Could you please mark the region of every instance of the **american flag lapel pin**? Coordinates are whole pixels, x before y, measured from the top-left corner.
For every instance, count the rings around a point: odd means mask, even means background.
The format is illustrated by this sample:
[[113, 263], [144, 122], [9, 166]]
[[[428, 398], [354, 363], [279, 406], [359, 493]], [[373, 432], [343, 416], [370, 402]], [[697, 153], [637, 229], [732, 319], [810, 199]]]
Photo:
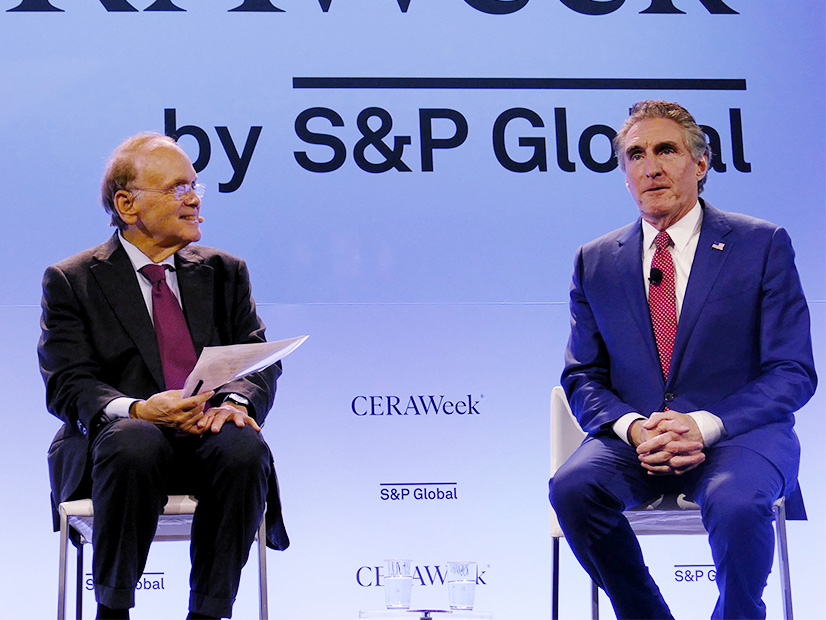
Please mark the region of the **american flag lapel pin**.
[[718, 243], [713, 243], [711, 247], [716, 250], [722, 251], [725, 247], [725, 243], [721, 242], [716, 242]]

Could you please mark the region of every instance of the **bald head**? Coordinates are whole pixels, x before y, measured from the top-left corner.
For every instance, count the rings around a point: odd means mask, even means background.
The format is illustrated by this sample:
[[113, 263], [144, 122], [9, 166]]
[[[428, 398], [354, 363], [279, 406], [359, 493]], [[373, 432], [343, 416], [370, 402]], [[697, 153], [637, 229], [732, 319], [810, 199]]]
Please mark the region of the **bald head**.
[[127, 226], [119, 214], [115, 204], [115, 196], [118, 191], [127, 189], [139, 175], [141, 159], [156, 149], [170, 146], [179, 149], [175, 140], [168, 136], [155, 132], [144, 132], [128, 138], [115, 149], [110, 158], [105, 171], [101, 187], [101, 204], [111, 218], [111, 225], [123, 231]]

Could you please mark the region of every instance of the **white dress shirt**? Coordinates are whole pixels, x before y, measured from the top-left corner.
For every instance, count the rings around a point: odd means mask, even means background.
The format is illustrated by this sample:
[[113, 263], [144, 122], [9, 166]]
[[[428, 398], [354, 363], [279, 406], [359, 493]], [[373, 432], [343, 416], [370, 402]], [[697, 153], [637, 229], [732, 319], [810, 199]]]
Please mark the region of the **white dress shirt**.
[[[678, 321], [698, 243], [702, 222], [703, 212], [699, 200], [688, 213], [666, 230], [674, 243], [668, 249], [674, 264], [674, 277], [676, 301], [676, 312]], [[708, 411], [701, 410], [692, 412], [683, 412], [692, 417], [697, 424], [707, 448], [717, 442], [725, 431], [721, 419]], [[644, 284], [647, 297], [650, 284], [648, 276], [656, 247], [655, 238], [659, 231], [647, 221], [642, 220], [643, 247], [642, 263]], [[636, 419], [646, 419], [642, 412], [630, 412], [616, 421], [612, 428], [621, 439], [630, 445], [627, 434], [630, 426]]]

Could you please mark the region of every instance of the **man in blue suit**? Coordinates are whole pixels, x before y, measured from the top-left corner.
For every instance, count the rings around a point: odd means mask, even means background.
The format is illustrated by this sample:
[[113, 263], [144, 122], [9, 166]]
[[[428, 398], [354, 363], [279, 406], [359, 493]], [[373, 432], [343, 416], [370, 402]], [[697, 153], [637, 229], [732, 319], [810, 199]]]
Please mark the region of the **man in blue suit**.
[[782, 496], [798, 496], [797, 483], [800, 448], [794, 429], [794, 413], [810, 399], [816, 386], [808, 310], [794, 262], [794, 254], [788, 234], [776, 225], [744, 215], [719, 211], [700, 198], [711, 155], [704, 132], [685, 109], [673, 102], [645, 101], [636, 104], [614, 140], [615, 151], [641, 216], [636, 222], [582, 246], [576, 256], [570, 297], [571, 329], [562, 381], [572, 409], [588, 437], [552, 479], [551, 500], [573, 552], [594, 581], [608, 593], [618, 619], [673, 618], [645, 565], [638, 542], [622, 511], [664, 493], [681, 492], [700, 505], [717, 572], [719, 597], [711, 618], [766, 618], [762, 594], [773, 560], [772, 504]]

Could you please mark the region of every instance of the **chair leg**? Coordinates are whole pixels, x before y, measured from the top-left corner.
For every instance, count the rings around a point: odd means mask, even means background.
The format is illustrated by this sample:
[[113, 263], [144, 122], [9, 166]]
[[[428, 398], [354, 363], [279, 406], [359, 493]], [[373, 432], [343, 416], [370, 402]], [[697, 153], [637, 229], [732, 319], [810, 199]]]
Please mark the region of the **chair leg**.
[[560, 545], [560, 540], [557, 536], [552, 538], [553, 546], [552, 573], [552, 620], [559, 620], [559, 567]]
[[599, 588], [596, 583], [592, 581], [591, 583], [592, 589], [592, 620], [599, 620]]
[[83, 542], [82, 539], [77, 547], [76, 577], [76, 620], [82, 620], [83, 579]]
[[[552, 620], [558, 620], [559, 616], [559, 567], [560, 545], [560, 539], [554, 536], [553, 542], [552, 577]], [[592, 620], [599, 620], [599, 588], [595, 582], [591, 581], [591, 598]]]
[[61, 511], [60, 516], [59, 580], [58, 589], [58, 597], [57, 620], [65, 620], [66, 588], [66, 581], [68, 534], [68, 520], [66, 514]]
[[785, 505], [782, 499], [774, 504], [776, 535], [777, 539], [778, 553], [783, 604], [783, 614], [784, 620], [793, 620], [792, 594], [790, 580], [790, 572], [786, 531]]
[[259, 578], [259, 601], [260, 605], [259, 620], [268, 620], [268, 595], [267, 593], [268, 587], [266, 561], [266, 519], [262, 518], [258, 533]]

